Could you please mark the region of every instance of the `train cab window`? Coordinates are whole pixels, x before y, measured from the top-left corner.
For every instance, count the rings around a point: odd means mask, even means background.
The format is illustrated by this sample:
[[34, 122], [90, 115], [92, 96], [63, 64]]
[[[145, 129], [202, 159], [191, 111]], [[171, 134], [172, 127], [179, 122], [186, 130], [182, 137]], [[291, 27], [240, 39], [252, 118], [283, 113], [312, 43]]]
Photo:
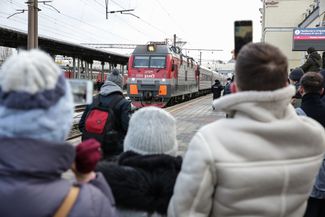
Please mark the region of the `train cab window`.
[[162, 56], [151, 56], [150, 63], [150, 68], [165, 68], [166, 64], [166, 58]]
[[134, 58], [133, 67], [136, 68], [141, 68], [146, 67], [144, 68], [149, 68], [149, 58], [150, 60], [149, 56], [135, 56]]

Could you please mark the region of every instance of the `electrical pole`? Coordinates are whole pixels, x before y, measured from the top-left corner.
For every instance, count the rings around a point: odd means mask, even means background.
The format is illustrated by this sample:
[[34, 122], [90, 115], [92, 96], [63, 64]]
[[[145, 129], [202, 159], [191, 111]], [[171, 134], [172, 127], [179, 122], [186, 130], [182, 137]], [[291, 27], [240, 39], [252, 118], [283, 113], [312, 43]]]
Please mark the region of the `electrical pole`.
[[30, 0], [27, 2], [28, 6], [28, 34], [27, 49], [31, 49], [39, 47], [38, 46], [38, 1], [36, 0]]
[[176, 47], [176, 43], [177, 37], [176, 39], [176, 34], [174, 34], [173, 37], [173, 41], [174, 47]]

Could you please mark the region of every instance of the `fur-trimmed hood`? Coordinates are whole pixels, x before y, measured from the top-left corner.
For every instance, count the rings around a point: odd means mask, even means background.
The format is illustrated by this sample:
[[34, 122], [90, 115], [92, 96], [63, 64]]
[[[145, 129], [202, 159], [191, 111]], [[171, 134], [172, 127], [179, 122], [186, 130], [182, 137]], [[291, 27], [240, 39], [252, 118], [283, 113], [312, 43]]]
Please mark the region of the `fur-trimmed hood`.
[[142, 155], [129, 151], [121, 154], [118, 164], [103, 162], [98, 165], [97, 169], [102, 172], [104, 176], [111, 188], [118, 208], [127, 210], [144, 211], [150, 213], [166, 214], [169, 201], [172, 195], [176, 178], [181, 168], [182, 158], [180, 157], [174, 157], [167, 155]]

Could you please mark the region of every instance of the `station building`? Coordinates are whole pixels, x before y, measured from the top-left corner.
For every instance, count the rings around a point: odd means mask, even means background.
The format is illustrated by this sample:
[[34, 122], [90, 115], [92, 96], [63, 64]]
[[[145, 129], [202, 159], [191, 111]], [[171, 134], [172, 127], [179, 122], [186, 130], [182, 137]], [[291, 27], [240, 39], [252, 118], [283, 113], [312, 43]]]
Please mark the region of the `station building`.
[[312, 28], [325, 27], [325, 0], [262, 0], [263, 6], [260, 10], [261, 14], [262, 36], [261, 41], [269, 43], [279, 47], [288, 58], [289, 62], [289, 68], [294, 68], [302, 65], [305, 61], [305, 56], [306, 52], [300, 51], [292, 51], [293, 45], [293, 29], [298, 27], [303, 28]]

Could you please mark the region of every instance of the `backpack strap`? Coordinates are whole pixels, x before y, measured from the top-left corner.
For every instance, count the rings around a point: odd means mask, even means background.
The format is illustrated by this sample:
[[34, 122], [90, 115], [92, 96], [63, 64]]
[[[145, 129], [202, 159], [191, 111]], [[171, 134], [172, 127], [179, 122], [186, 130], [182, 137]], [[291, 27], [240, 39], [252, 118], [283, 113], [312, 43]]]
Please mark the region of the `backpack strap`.
[[114, 98], [116, 99], [113, 99], [110, 103], [109, 101], [108, 106], [114, 110], [115, 113], [115, 110], [119, 104], [124, 98], [122, 95], [116, 95], [118, 96]]
[[70, 212], [79, 194], [80, 190], [80, 188], [75, 186], [72, 186], [69, 192], [60, 206], [57, 210], [55, 214], [54, 213], [54, 217], [67, 217]]
[[93, 105], [97, 107], [100, 106], [101, 102], [100, 101], [100, 94], [99, 94], [93, 98]]

